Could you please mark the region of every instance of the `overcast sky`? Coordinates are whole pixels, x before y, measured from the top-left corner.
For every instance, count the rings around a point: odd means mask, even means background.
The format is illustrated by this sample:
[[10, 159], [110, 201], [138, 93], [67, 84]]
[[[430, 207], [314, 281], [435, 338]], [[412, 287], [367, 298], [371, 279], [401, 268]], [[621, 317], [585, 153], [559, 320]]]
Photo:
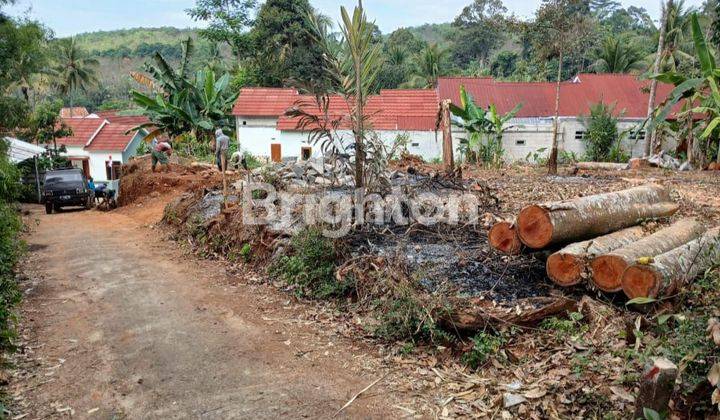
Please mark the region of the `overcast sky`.
[[[9, 8], [10, 13], [17, 16], [29, 16], [40, 20], [54, 30], [57, 36], [62, 37], [85, 32], [140, 27], [172, 26], [182, 28], [199, 26], [185, 14], [185, 9], [193, 6], [195, 0], [17, 0], [17, 4]], [[365, 0], [364, 5], [369, 16], [374, 19], [383, 32], [387, 33], [399, 27], [418, 25], [424, 23], [439, 23], [451, 21], [471, 0]], [[529, 17], [541, 2], [538, 0], [503, 0], [510, 11], [521, 17]], [[312, 4], [325, 14], [337, 21], [340, 5], [352, 5], [357, 3], [350, 0], [311, 0]], [[659, 19], [660, 0], [620, 0], [626, 6], [632, 5], [646, 8], [655, 20]], [[699, 6], [703, 0], [687, 0], [685, 4]]]

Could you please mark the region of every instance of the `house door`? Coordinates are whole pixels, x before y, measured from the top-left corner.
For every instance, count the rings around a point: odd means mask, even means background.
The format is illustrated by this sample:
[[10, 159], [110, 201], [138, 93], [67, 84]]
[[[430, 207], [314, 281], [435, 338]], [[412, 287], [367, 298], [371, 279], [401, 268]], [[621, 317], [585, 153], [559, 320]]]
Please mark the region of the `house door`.
[[86, 159], [82, 161], [82, 168], [84, 175], [85, 173], [86, 178], [89, 178], [90, 176], [90, 172], [89, 161], [90, 160]]
[[271, 144], [271, 160], [274, 162], [280, 162], [282, 161], [281, 148], [281, 144]]

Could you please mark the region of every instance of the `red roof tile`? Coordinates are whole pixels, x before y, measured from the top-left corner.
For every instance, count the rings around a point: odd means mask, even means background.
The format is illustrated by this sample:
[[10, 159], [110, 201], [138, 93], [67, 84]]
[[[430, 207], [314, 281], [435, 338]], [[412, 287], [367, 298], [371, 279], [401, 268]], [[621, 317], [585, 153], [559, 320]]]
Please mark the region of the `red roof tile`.
[[95, 113], [97, 115], [101, 118], [107, 119], [110, 123], [114, 123], [128, 125], [132, 125], [136, 126], [142, 124], [150, 122], [149, 118], [143, 115], [131, 115], [133, 116], [118, 115], [118, 111], [100, 111]]
[[[645, 118], [647, 113], [649, 81], [638, 80], [634, 75], [616, 74], [580, 74], [575, 80], [561, 83], [560, 116], [575, 117], [589, 114], [591, 105], [602, 101], [608, 104], [616, 103], [615, 110], [616, 114], [629, 118]], [[555, 98], [556, 84], [549, 82], [502, 82], [487, 78], [440, 78], [438, 82], [439, 97], [450, 99], [456, 104], [460, 104], [459, 91], [462, 84], [480, 107], [486, 107], [491, 104], [495, 104], [499, 112], [506, 113], [513, 109], [520, 102], [523, 106], [517, 117], [549, 117], [555, 114]], [[673, 90], [671, 86], [659, 83], [658, 88], [658, 104]]]
[[74, 146], [85, 146], [106, 120], [99, 118], [65, 118], [61, 121], [72, 130], [72, 135], [68, 137], [58, 138], [56, 143], [59, 145]]
[[242, 88], [233, 108], [232, 115], [237, 116], [260, 117], [277, 117], [284, 114], [287, 108], [289, 107], [299, 99], [299, 94], [297, 90], [284, 88]]
[[125, 150], [135, 136], [136, 132], [132, 132], [125, 134], [127, 131], [135, 127], [135, 125], [111, 123], [105, 125], [95, 137], [86, 149], [96, 151], [114, 151], [121, 152]]
[[[433, 90], [382, 90], [379, 95], [375, 95], [368, 98], [365, 110], [370, 127], [376, 130], [407, 131], [431, 131], [435, 129], [438, 111], [437, 93]], [[343, 119], [340, 128], [345, 129], [350, 129], [350, 120], [351, 104], [346, 103], [345, 99], [334, 94], [331, 98], [328, 113], [331, 119]], [[298, 106], [304, 107], [306, 111], [315, 115], [320, 115], [321, 111], [314, 105], [314, 97], [303, 95], [287, 107]], [[298, 123], [297, 119], [282, 116], [278, 119], [277, 128], [282, 131], [296, 131]]]
[[87, 108], [83, 107], [75, 107], [71, 108], [67, 107], [60, 110], [60, 118], [83, 118], [89, 115]]

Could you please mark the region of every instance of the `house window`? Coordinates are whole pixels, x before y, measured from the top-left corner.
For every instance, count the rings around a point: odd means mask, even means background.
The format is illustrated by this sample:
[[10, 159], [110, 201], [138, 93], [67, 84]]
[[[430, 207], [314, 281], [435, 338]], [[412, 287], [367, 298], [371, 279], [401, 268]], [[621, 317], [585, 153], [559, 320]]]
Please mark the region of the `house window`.
[[247, 124], [247, 121], [243, 121], [242, 124], [244, 126], [248, 125]]
[[414, 147], [419, 147], [419, 143], [411, 143], [411, 146]]
[[577, 140], [581, 140], [585, 138], [586, 132], [587, 131], [576, 131], [575, 134], [575, 139]]
[[120, 179], [122, 163], [118, 161], [105, 161], [106, 173], [106, 179], [109, 181]]
[[630, 131], [629, 139], [634, 140], [644, 139], [646, 135], [646, 133], [644, 130], [637, 132], [633, 130], [634, 131]]
[[312, 154], [312, 148], [310, 147], [301, 147], [301, 160], [305, 161], [310, 159]]
[[519, 139], [521, 140], [516, 140], [515, 143], [516, 146], [522, 146], [526, 145], [526, 141], [523, 139]]

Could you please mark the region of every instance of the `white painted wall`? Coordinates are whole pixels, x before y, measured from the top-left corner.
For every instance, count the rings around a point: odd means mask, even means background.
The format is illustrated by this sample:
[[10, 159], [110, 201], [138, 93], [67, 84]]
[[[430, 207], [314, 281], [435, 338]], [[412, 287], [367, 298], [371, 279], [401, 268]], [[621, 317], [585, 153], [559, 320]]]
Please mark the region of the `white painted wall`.
[[[308, 146], [306, 133], [291, 131], [277, 131], [276, 126], [277, 120], [273, 118], [256, 118], [236, 117], [238, 139], [241, 147], [256, 157], [269, 158], [271, 153], [271, 144], [276, 143], [281, 145], [282, 158], [294, 158], [299, 156], [303, 146]], [[503, 137], [503, 146], [507, 162], [525, 161], [529, 154], [533, 154], [544, 148], [540, 156], [547, 156], [552, 146], [552, 118], [529, 118], [510, 121], [512, 126]], [[379, 131], [378, 135], [386, 144], [391, 145], [399, 134], [407, 133], [410, 137], [408, 152], [422, 157], [427, 161], [442, 158], [442, 133], [438, 131]], [[575, 138], [577, 131], [587, 131], [582, 120], [577, 118], [561, 118], [559, 129], [559, 149], [575, 153], [579, 158], [585, 154], [585, 145], [583, 141]], [[634, 140], [625, 136], [623, 143], [625, 151], [636, 157], [643, 155], [644, 139]], [[632, 129], [638, 126], [643, 120], [621, 119], [618, 123], [619, 132]], [[453, 128], [453, 147], [457, 154], [461, 140], [467, 136], [461, 129]], [[351, 144], [352, 134], [349, 130], [337, 133]], [[674, 148], [676, 145], [665, 145], [666, 149]], [[313, 154], [316, 156], [318, 147], [314, 147]]]
[[62, 154], [63, 156], [72, 157], [85, 157], [89, 156], [89, 152], [88, 151], [84, 149], [84, 146], [66, 146], [67, 152]]
[[[277, 118], [259, 118], [236, 116], [237, 138], [241, 149], [248, 152], [252, 155], [258, 157], [270, 157], [270, 144], [280, 142], [281, 138], [280, 133], [276, 128]], [[282, 150], [283, 155], [286, 152]], [[285, 149], [284, 145], [281, 149]]]
[[125, 151], [101, 151], [97, 150], [85, 151], [89, 157], [90, 176], [94, 179], [95, 182], [105, 182], [109, 180], [107, 178], [106, 163], [112, 155], [112, 161], [119, 161], [124, 164], [128, 162], [130, 158], [136, 155], [136, 151], [145, 134], [137, 133], [131, 142], [130, 142]]

